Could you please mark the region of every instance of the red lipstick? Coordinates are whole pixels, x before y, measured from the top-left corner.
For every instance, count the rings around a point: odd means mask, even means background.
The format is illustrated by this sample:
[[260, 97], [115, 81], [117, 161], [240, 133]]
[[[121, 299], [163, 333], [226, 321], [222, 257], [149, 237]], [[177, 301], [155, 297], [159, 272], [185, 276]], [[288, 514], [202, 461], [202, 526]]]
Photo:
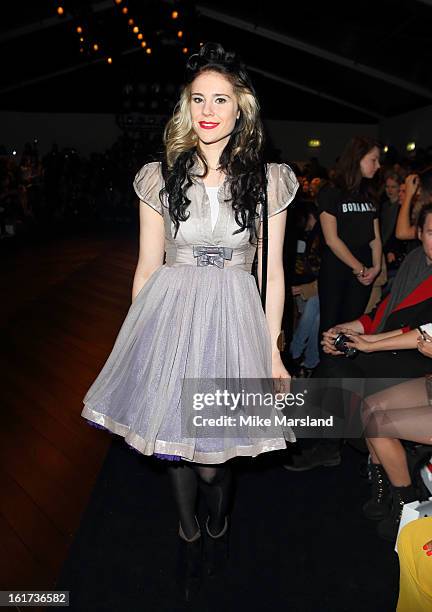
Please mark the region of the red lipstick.
[[202, 129], [213, 129], [219, 125], [219, 123], [210, 122], [200, 121], [199, 124]]

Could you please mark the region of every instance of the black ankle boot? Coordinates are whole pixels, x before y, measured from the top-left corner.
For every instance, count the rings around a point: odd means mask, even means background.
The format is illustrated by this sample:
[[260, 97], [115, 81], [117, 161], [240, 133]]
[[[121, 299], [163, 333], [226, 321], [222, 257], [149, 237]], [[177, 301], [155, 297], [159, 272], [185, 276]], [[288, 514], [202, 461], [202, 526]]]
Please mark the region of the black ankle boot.
[[372, 496], [363, 506], [363, 513], [366, 518], [373, 520], [381, 520], [389, 515], [391, 506], [391, 499], [390, 484], [383, 468], [381, 464], [370, 463], [370, 470], [372, 485]]
[[192, 601], [200, 589], [202, 577], [203, 553], [203, 546], [201, 532], [199, 528], [197, 532], [193, 538], [187, 539], [182, 529], [181, 525], [179, 525], [179, 545], [177, 569], [177, 581], [180, 589], [186, 602]]
[[229, 540], [228, 517], [225, 517], [225, 523], [221, 532], [216, 535], [210, 533], [208, 525], [209, 521], [209, 516], [206, 521], [206, 531], [208, 536], [206, 544], [206, 558], [207, 572], [208, 576], [214, 576], [221, 573], [225, 568], [229, 555]]
[[412, 484], [407, 486], [397, 487], [390, 485], [392, 495], [391, 508], [390, 512], [387, 518], [378, 523], [377, 532], [380, 537], [389, 541], [395, 542], [397, 535], [402, 514], [404, 504], [418, 500], [418, 495]]

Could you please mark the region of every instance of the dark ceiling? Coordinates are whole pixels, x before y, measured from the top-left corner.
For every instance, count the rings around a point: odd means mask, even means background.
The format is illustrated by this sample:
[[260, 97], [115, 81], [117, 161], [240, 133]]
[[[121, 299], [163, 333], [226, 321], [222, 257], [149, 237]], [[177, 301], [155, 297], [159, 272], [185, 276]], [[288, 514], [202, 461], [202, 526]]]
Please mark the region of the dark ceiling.
[[[42, 0], [35, 2], [26, 0], [13, 2], [3, 9], [0, 30], [2, 73], [0, 92], [0, 109], [59, 112], [119, 112], [124, 109], [164, 114], [171, 110], [181, 83], [186, 56], [181, 50], [195, 51], [202, 41], [219, 41], [227, 48], [238, 50], [250, 69], [266, 118], [315, 121], [372, 122], [432, 104], [432, 47], [431, 42], [432, 2], [416, 0], [363, 0], [359, 2], [278, 2], [268, 0], [257, 3], [226, 0], [195, 2], [171, 2], [160, 0], [77, 0]], [[128, 23], [129, 18], [140, 28], [151, 54], [146, 53]], [[83, 26], [83, 52], [75, 29]], [[63, 16], [57, 16], [57, 6], [64, 8]], [[179, 18], [172, 19], [173, 10], [178, 10]], [[96, 52], [90, 48], [95, 42], [100, 46]], [[184, 33], [182, 39], [177, 36], [178, 29]], [[127, 16], [122, 13], [124, 6], [129, 10]], [[112, 57], [112, 65], [106, 62], [108, 56]]]

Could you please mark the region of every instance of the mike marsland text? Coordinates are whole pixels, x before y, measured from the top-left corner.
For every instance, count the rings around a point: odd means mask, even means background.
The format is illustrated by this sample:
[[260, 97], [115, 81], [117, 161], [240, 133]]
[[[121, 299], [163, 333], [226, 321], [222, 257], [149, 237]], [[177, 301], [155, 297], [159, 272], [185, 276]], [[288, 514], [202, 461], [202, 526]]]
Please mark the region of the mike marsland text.
[[204, 417], [201, 415], [195, 415], [193, 418], [193, 425], [197, 427], [236, 427], [240, 426], [255, 427], [286, 426], [295, 427], [333, 427], [333, 415], [326, 418], [314, 418], [307, 415], [301, 418], [292, 418], [279, 414], [275, 414], [272, 418], [268, 417], [261, 417], [257, 415], [242, 415], [236, 416], [222, 415], [218, 417]]

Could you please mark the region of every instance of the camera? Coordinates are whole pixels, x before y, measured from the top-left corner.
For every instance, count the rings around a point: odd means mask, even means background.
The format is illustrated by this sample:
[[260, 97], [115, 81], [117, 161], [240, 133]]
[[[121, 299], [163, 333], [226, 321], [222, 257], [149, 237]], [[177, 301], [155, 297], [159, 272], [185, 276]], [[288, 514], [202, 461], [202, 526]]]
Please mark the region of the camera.
[[354, 347], [350, 347], [345, 343], [350, 340], [345, 334], [339, 333], [336, 337], [334, 341], [334, 345], [335, 349], [343, 353], [347, 357], [354, 357], [358, 354], [358, 350]]

